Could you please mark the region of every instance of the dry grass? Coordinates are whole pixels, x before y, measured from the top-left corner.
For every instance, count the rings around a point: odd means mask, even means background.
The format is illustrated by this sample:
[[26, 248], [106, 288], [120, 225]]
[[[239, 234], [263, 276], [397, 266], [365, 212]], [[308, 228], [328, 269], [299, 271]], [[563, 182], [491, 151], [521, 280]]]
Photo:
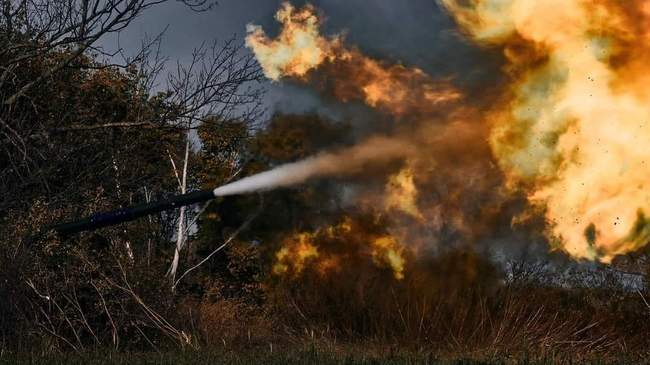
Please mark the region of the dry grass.
[[[403, 281], [392, 280], [386, 273], [359, 272], [351, 269], [340, 277], [325, 278], [307, 275], [298, 281], [293, 280], [278, 283], [273, 289], [270, 305], [273, 313], [294, 338], [302, 338], [303, 343], [316, 343], [331, 352], [341, 346], [352, 345], [370, 355], [383, 355], [404, 351], [411, 353], [431, 353], [446, 359], [470, 358], [475, 359], [522, 359], [537, 360], [565, 358], [577, 362], [590, 360], [613, 361], [622, 358], [645, 359], [650, 343], [644, 334], [650, 332], [650, 312], [638, 294], [613, 288], [567, 289], [528, 283], [503, 283], [489, 267], [476, 266], [468, 272], [466, 266], [458, 266], [446, 273], [432, 272], [427, 268], [410, 268], [411, 277]], [[436, 270], [447, 265], [443, 261]]]

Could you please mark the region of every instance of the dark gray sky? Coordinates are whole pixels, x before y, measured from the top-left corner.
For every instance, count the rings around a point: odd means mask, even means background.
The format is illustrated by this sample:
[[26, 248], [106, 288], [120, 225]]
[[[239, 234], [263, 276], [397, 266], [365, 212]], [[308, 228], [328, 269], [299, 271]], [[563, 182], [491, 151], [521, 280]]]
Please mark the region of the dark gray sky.
[[[433, 75], [454, 75], [459, 82], [493, 77], [494, 69], [485, 65], [486, 53], [469, 46], [454, 30], [453, 23], [434, 0], [316, 0], [310, 2], [326, 15], [324, 34], [345, 32], [347, 43], [358, 46], [363, 52], [373, 57], [419, 67]], [[189, 60], [192, 49], [204, 42], [227, 39], [235, 35], [243, 41], [247, 22], [259, 24], [271, 35], [277, 34], [278, 26], [273, 16], [283, 1], [279, 0], [220, 0], [215, 9], [197, 14], [178, 2], [169, 2], [149, 10], [119, 36], [119, 45], [128, 52], [135, 52], [145, 35], [153, 36], [168, 27], [162, 45], [162, 52], [172, 62]], [[269, 82], [265, 103], [271, 109], [278, 108], [289, 111], [305, 111], [326, 108], [332, 113], [332, 106], [321, 100], [309, 89]], [[111, 40], [106, 45], [115, 49], [117, 41]], [[300, 6], [307, 1], [290, 1], [296, 6]]]

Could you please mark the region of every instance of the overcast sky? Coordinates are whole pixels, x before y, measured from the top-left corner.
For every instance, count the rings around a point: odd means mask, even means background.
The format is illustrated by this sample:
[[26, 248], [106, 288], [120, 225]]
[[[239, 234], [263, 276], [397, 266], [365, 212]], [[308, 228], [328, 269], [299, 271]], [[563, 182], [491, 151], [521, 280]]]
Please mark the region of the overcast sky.
[[[312, 4], [321, 9], [326, 16], [324, 33], [329, 34], [345, 32], [347, 43], [355, 45], [370, 56], [408, 65], [417, 66], [434, 75], [452, 75], [461, 81], [489, 77], [490, 68], [484, 67], [485, 57], [480, 51], [471, 47], [454, 30], [452, 21], [438, 6], [434, 0], [313, 0]], [[171, 62], [188, 60], [193, 49], [205, 41], [224, 40], [236, 36], [243, 42], [247, 23], [260, 24], [270, 34], [276, 34], [278, 25], [273, 17], [282, 0], [220, 0], [218, 6], [207, 12], [197, 13], [174, 1], [150, 9], [119, 36], [119, 45], [128, 52], [135, 52], [146, 35], [154, 36], [167, 28], [162, 45], [162, 52]], [[271, 110], [278, 108], [288, 111], [306, 111], [332, 107], [318, 98], [310, 89], [268, 82], [265, 103]], [[117, 40], [111, 39], [105, 46], [117, 47]], [[290, 1], [298, 7], [306, 1]]]

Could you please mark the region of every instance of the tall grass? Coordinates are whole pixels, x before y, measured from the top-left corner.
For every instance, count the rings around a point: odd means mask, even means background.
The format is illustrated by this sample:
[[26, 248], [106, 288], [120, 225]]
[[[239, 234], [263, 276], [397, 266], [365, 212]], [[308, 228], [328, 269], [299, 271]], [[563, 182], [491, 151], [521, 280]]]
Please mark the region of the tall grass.
[[393, 349], [414, 353], [431, 352], [443, 358], [497, 358], [523, 359], [539, 361], [550, 358], [576, 362], [589, 361], [616, 361], [621, 358], [645, 359], [650, 347], [650, 340], [642, 334], [650, 332], [650, 313], [639, 294], [611, 287], [603, 288], [564, 288], [529, 282], [502, 282], [499, 274], [477, 262], [470, 265], [462, 261], [475, 259], [452, 257], [449, 262], [459, 264], [452, 269], [442, 258], [438, 266], [412, 267], [407, 278], [401, 281], [391, 280], [389, 273], [373, 272], [353, 268], [328, 278], [306, 275], [302, 280], [282, 282], [274, 289], [272, 301], [276, 316], [290, 334], [313, 341], [341, 344], [352, 343], [371, 354], [388, 353]]

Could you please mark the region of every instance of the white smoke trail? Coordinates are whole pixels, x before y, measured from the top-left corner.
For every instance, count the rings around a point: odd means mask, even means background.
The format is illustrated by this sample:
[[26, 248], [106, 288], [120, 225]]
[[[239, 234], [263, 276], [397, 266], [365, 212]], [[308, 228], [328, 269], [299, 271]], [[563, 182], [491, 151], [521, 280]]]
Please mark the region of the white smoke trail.
[[357, 173], [370, 164], [384, 163], [393, 160], [406, 157], [414, 152], [413, 145], [401, 140], [382, 137], [374, 137], [361, 144], [336, 152], [320, 154], [297, 162], [285, 164], [271, 170], [257, 174], [217, 188], [213, 191], [215, 196], [225, 196], [273, 189], [279, 187], [286, 187], [302, 183], [311, 178], [343, 174]]

